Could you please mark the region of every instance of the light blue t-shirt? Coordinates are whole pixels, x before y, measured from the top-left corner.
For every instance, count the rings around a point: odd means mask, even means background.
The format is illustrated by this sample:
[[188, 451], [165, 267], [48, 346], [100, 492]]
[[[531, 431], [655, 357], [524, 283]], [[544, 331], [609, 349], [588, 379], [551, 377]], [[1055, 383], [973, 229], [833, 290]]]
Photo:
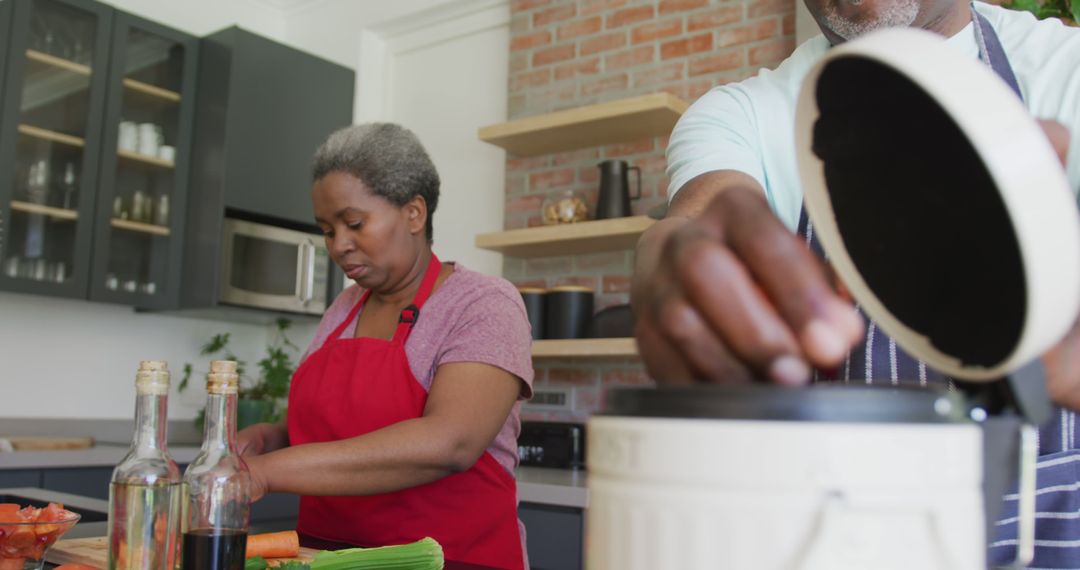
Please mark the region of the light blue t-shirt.
[[[716, 170], [737, 170], [752, 176], [764, 187], [771, 208], [790, 229], [796, 229], [801, 209], [803, 193], [798, 177], [794, 139], [796, 101], [803, 78], [829, 47], [828, 41], [820, 34], [802, 44], [776, 70], [763, 70], [753, 78], [714, 88], [697, 100], [680, 119], [673, 131], [667, 153], [670, 199], [689, 180], [703, 173]], [[1012, 65], [1027, 107], [1034, 117], [1062, 122], [1072, 133], [1067, 172], [1071, 187], [1080, 189], [1080, 29], [1067, 27], [1057, 20], [1038, 21], [1030, 13], [1014, 11], [983, 3], [976, 3], [976, 9], [992, 24]], [[959, 33], [948, 39], [947, 43], [977, 58], [979, 53], [971, 23]]]

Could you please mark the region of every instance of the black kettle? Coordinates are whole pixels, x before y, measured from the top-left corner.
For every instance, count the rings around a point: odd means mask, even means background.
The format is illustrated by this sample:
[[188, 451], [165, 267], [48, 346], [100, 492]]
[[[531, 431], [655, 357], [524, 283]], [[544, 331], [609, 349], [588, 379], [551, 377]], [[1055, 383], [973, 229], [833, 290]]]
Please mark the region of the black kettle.
[[[599, 195], [595, 212], [595, 219], [605, 219], [625, 217], [632, 215], [630, 200], [641, 199], [641, 172], [639, 167], [629, 166], [627, 162], [620, 160], [606, 160], [597, 164], [601, 172], [600, 179]], [[628, 174], [630, 170], [637, 171], [637, 192], [635, 196], [630, 196]]]

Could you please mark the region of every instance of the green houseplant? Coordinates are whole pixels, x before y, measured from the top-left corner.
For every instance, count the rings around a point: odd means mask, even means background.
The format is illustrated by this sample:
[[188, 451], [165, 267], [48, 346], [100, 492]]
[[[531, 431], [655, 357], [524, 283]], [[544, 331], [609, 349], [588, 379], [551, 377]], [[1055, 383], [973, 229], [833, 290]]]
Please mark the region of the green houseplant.
[[1032, 12], [1039, 19], [1052, 18], [1058, 18], [1068, 25], [1076, 26], [1080, 18], [1080, 0], [1006, 0], [1002, 6], [1012, 9]]
[[[240, 379], [237, 408], [238, 429], [262, 422], [277, 422], [285, 417], [290, 380], [296, 368], [295, 355], [299, 349], [286, 335], [292, 321], [284, 318], [274, 320], [274, 328], [266, 348], [266, 355], [257, 362], [258, 375], [254, 377], [248, 375], [246, 362], [235, 355], [229, 345], [231, 333], [222, 333], [215, 335], [203, 345], [199, 354], [222, 360], [233, 360], [237, 362]], [[178, 389], [182, 393], [188, 386], [189, 380], [195, 372], [193, 365], [186, 362]], [[196, 424], [201, 426], [204, 418], [204, 410], [196, 417]]]

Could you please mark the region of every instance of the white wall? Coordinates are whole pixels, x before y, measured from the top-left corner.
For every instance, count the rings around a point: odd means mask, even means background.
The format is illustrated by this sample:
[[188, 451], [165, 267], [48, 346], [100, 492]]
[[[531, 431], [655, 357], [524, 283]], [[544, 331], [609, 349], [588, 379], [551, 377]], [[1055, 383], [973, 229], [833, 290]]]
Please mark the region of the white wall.
[[797, 44], [801, 44], [808, 39], [821, 33], [820, 29], [802, 0], [795, 0], [796, 6], [796, 40]]
[[233, 25], [239, 25], [251, 31], [280, 41], [284, 38], [286, 26], [286, 15], [282, 11], [256, 0], [100, 0], [126, 12], [158, 22], [196, 36], [202, 36]]
[[[267, 330], [261, 326], [138, 313], [120, 306], [0, 292], [0, 417], [126, 418], [132, 416], [134, 399], [134, 376], [139, 360], [166, 359], [173, 374], [174, 395], [170, 402], [170, 416], [176, 418], [193, 417], [202, 403], [204, 393], [199, 381], [180, 398], [174, 394], [184, 362], [190, 362], [198, 369], [206, 370], [205, 358], [198, 354], [203, 343], [219, 332], [230, 332], [235, 352], [240, 358], [253, 362], [261, 356]], [[304, 342], [310, 342], [310, 333], [304, 330]]]
[[435, 251], [444, 259], [458, 261], [471, 269], [492, 275], [502, 275], [502, 255], [474, 247], [475, 234], [502, 230], [505, 196], [505, 151], [477, 139], [477, 130], [482, 126], [506, 120], [509, 31], [509, 6], [501, 2], [482, 12], [463, 15], [461, 24], [447, 23], [443, 20], [387, 38], [387, 59], [384, 71], [385, 97], [380, 118], [402, 124], [414, 131], [423, 142], [439, 171], [442, 182], [440, 201], [435, 216]]

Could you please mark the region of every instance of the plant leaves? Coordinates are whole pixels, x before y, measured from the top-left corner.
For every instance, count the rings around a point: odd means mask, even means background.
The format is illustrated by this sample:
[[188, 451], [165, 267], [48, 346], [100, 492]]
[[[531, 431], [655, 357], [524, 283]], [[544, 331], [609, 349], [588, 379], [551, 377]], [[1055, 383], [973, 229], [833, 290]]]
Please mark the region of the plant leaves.
[[183, 370], [183, 375], [181, 380], [178, 386], [178, 391], [181, 392], [187, 388], [193, 369], [191, 363], [185, 363]]
[[216, 335], [201, 348], [201, 355], [209, 355], [214, 354], [226, 348], [230, 339], [230, 333], [222, 333]]
[[1072, 0], [1071, 3], [1070, 10], [1073, 20], [1080, 23], [1080, 0]]

